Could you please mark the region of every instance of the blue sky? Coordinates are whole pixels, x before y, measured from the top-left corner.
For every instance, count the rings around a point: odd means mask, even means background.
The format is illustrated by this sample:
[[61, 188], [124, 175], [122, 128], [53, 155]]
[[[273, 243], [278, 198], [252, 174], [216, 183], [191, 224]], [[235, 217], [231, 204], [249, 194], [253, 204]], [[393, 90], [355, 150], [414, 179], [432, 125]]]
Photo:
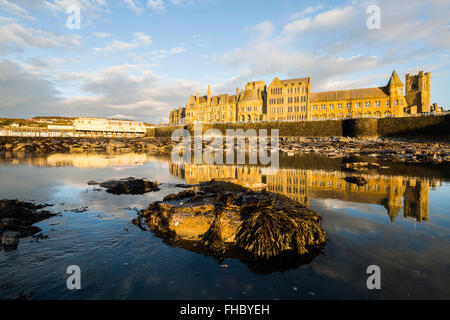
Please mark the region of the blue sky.
[[[167, 118], [170, 108], [185, 105], [191, 92], [205, 94], [208, 83], [212, 85], [213, 93], [234, 93], [237, 86], [243, 88], [246, 82], [262, 80], [269, 84], [275, 76], [282, 78], [312, 76], [312, 91], [378, 86], [385, 85], [394, 67], [403, 80], [406, 73], [416, 73], [419, 68], [432, 73], [432, 101], [446, 108], [450, 106], [449, 78], [450, 24], [450, 0], [337, 1], [299, 0], [264, 1], [200, 0], [0, 0], [0, 116], [15, 117], [28, 117], [44, 115], [91, 116], [135, 118], [155, 123]], [[66, 11], [72, 4], [81, 9], [81, 29], [70, 29], [65, 25], [69, 15]], [[366, 11], [371, 4], [380, 7], [380, 30], [368, 30], [366, 22], [369, 16]]]

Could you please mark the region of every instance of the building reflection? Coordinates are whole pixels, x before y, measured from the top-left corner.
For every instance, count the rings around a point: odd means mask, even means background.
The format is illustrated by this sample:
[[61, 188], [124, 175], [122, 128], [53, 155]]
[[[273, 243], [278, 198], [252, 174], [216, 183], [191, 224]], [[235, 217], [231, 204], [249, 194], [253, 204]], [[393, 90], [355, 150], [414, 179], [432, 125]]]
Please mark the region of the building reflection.
[[301, 203], [308, 207], [310, 199], [336, 199], [349, 202], [381, 205], [385, 207], [392, 223], [402, 211], [404, 217], [414, 218], [418, 222], [429, 220], [429, 187], [435, 188], [440, 184], [440, 180], [432, 178], [419, 178], [393, 175], [359, 174], [369, 182], [365, 186], [360, 186], [347, 182], [343, 179], [349, 174], [342, 171], [335, 171], [300, 169], [280, 169], [274, 172], [269, 168], [253, 166], [191, 164], [176, 163], [167, 158], [151, 155], [134, 153], [120, 154], [91, 154], [87, 153], [55, 154], [43, 156], [20, 153], [4, 152], [0, 158], [0, 164], [25, 164], [35, 166], [68, 166], [84, 168], [129, 167], [142, 165], [147, 162], [169, 162], [170, 174], [183, 179], [189, 184], [195, 184], [213, 179], [223, 179], [232, 180], [248, 187], [267, 186], [267, 190], [284, 195]]
[[25, 164], [32, 166], [39, 166], [62, 167], [69, 166], [79, 168], [96, 168], [119, 167], [127, 167], [143, 165], [144, 163], [157, 160], [154, 156], [143, 154], [134, 153], [118, 154], [105, 154], [83, 153], [74, 153], [68, 154], [58, 153], [45, 156], [37, 156], [24, 153], [12, 153], [6, 152], [0, 160], [0, 163]]
[[403, 209], [403, 216], [412, 218], [420, 222], [429, 220], [429, 187], [435, 188], [440, 184], [440, 180], [399, 176], [360, 174], [369, 182], [362, 187], [345, 181], [344, 178], [349, 174], [341, 171], [308, 170], [304, 169], [279, 169], [276, 173], [266, 172], [270, 170], [259, 167], [224, 165], [206, 165], [169, 163], [170, 173], [179, 178], [185, 179], [186, 183], [193, 184], [214, 179], [222, 179], [233, 180], [247, 186], [266, 184], [268, 191], [279, 193], [295, 200], [309, 207], [309, 199], [335, 199], [350, 202], [381, 205], [385, 207], [392, 223]]

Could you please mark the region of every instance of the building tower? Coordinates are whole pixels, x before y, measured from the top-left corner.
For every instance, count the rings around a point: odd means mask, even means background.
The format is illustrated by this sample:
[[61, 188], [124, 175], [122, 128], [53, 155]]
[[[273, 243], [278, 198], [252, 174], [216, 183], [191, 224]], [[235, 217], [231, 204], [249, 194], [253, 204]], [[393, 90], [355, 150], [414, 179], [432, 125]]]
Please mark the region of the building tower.
[[412, 75], [406, 74], [405, 78], [406, 92], [406, 98], [409, 110], [411, 110], [410, 113], [415, 113], [430, 112], [430, 86], [431, 88], [430, 72], [425, 73], [422, 69], [417, 75]]
[[403, 116], [404, 112], [404, 108], [406, 107], [406, 101], [403, 93], [404, 85], [401, 81], [396, 71], [394, 70], [387, 85], [389, 93], [389, 103], [391, 110], [392, 115], [397, 116]]

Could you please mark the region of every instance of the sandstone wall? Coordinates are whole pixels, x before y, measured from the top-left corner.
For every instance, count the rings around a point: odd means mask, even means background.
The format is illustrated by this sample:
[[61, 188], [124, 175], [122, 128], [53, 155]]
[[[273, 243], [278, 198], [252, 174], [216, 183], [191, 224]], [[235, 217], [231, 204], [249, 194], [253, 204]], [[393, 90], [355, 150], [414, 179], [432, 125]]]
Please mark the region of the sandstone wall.
[[[258, 132], [261, 129], [267, 129], [269, 134], [271, 129], [279, 129], [280, 136], [285, 137], [291, 136], [312, 137], [326, 137], [333, 136], [340, 137], [344, 136], [351, 137], [420, 137], [424, 136], [437, 137], [450, 137], [450, 115], [448, 115], [395, 118], [380, 118], [382, 119], [368, 118], [318, 121], [282, 122], [249, 123], [237, 124], [203, 124], [202, 129], [205, 131], [212, 128], [218, 129], [223, 133], [228, 129], [244, 129], [242, 130], [254, 129]], [[147, 135], [151, 137], [170, 137], [172, 133], [175, 129], [183, 128], [183, 126], [176, 127], [165, 127], [149, 129]], [[192, 134], [194, 129], [192, 124], [185, 126]]]

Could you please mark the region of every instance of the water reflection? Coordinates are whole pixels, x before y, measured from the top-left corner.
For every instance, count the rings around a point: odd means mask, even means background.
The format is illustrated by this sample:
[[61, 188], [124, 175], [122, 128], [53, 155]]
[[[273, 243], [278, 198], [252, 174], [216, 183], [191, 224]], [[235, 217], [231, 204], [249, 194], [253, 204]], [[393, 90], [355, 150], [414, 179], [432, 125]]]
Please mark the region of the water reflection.
[[[370, 182], [364, 187], [346, 184], [342, 178], [349, 174], [342, 171], [340, 159], [328, 160], [322, 158], [303, 161], [293, 157], [280, 161], [281, 169], [273, 176], [264, 168], [241, 166], [209, 166], [170, 163], [170, 157], [120, 155], [120, 161], [110, 160], [117, 155], [78, 154], [45, 156], [26, 154], [0, 154], [0, 199], [12, 198], [39, 203], [51, 202], [57, 204], [52, 208], [64, 214], [38, 224], [49, 239], [36, 242], [29, 239], [20, 242], [18, 250], [11, 252], [0, 251], [0, 299], [17, 297], [20, 292], [28, 293], [38, 289], [32, 298], [37, 299], [280, 299], [399, 299], [450, 298], [449, 269], [450, 221], [449, 174], [446, 168], [388, 164], [391, 170], [375, 170], [361, 174]], [[137, 213], [125, 208], [143, 208], [170, 193], [181, 191], [172, 189], [144, 196], [117, 196], [85, 189], [89, 180], [103, 181], [112, 178], [122, 178], [128, 176], [145, 177], [162, 182], [179, 183], [185, 178], [188, 184], [219, 177], [237, 179], [247, 184], [265, 183], [269, 189], [304, 203], [322, 215], [329, 240], [325, 248], [325, 254], [317, 256], [312, 262], [299, 268], [259, 276], [239, 259], [225, 259], [223, 267], [210, 258], [205, 258], [189, 250], [163, 245], [162, 240], [133, 226], [131, 220]], [[66, 289], [66, 267], [72, 264], [78, 264], [86, 276], [84, 289], [74, 292]], [[383, 272], [383, 290], [369, 292], [366, 287], [366, 267], [373, 264], [381, 265]], [[83, 214], [63, 211], [89, 205], [89, 211]]]
[[370, 204], [375, 204], [384, 206], [391, 221], [393, 223], [403, 207], [403, 216], [413, 218], [418, 222], [429, 221], [429, 189], [440, 185], [440, 180], [434, 179], [372, 174], [359, 174], [369, 182], [362, 187], [345, 181], [348, 173], [340, 171], [308, 170], [304, 169], [279, 169], [276, 173], [268, 172], [264, 168], [244, 166], [180, 164], [171, 163], [169, 167], [171, 174], [186, 180], [188, 184], [196, 184], [203, 181], [207, 181], [215, 178], [236, 180], [248, 186], [267, 184], [267, 190], [284, 195], [309, 207], [310, 198], [319, 199], [337, 199], [343, 201]]
[[36, 155], [18, 152], [17, 153], [9, 152], [5, 152], [0, 158], [0, 164], [25, 164], [33, 166], [41, 166], [64, 167], [69, 166], [79, 168], [96, 168], [119, 167], [125, 167], [140, 166], [147, 162], [155, 161], [156, 157], [151, 155], [135, 153], [118, 154], [72, 153], [68, 154], [62, 153], [51, 154], [46, 156], [40, 155]]
[[245, 186], [250, 187], [267, 185], [267, 190], [284, 195], [309, 207], [310, 199], [335, 199], [348, 202], [382, 205], [386, 210], [392, 224], [402, 211], [405, 218], [413, 218], [418, 222], [429, 221], [429, 188], [436, 189], [441, 183], [441, 179], [429, 177], [412, 177], [401, 175], [389, 175], [379, 174], [375, 172], [358, 174], [366, 179], [368, 183], [362, 186], [347, 182], [343, 179], [350, 174], [343, 171], [331, 171], [320, 169], [307, 169], [281, 168], [274, 173], [268, 168], [252, 166], [189, 164], [177, 163], [172, 162], [169, 156], [157, 156], [137, 153], [115, 154], [97, 154], [87, 153], [38, 155], [22, 153], [6, 152], [0, 155], [0, 164], [17, 165], [22, 164], [41, 167], [74, 167], [83, 169], [92, 168], [131, 168], [148, 163], [169, 163], [169, 171], [172, 176], [184, 180], [189, 184], [196, 184], [213, 179], [226, 179], [238, 181]]

